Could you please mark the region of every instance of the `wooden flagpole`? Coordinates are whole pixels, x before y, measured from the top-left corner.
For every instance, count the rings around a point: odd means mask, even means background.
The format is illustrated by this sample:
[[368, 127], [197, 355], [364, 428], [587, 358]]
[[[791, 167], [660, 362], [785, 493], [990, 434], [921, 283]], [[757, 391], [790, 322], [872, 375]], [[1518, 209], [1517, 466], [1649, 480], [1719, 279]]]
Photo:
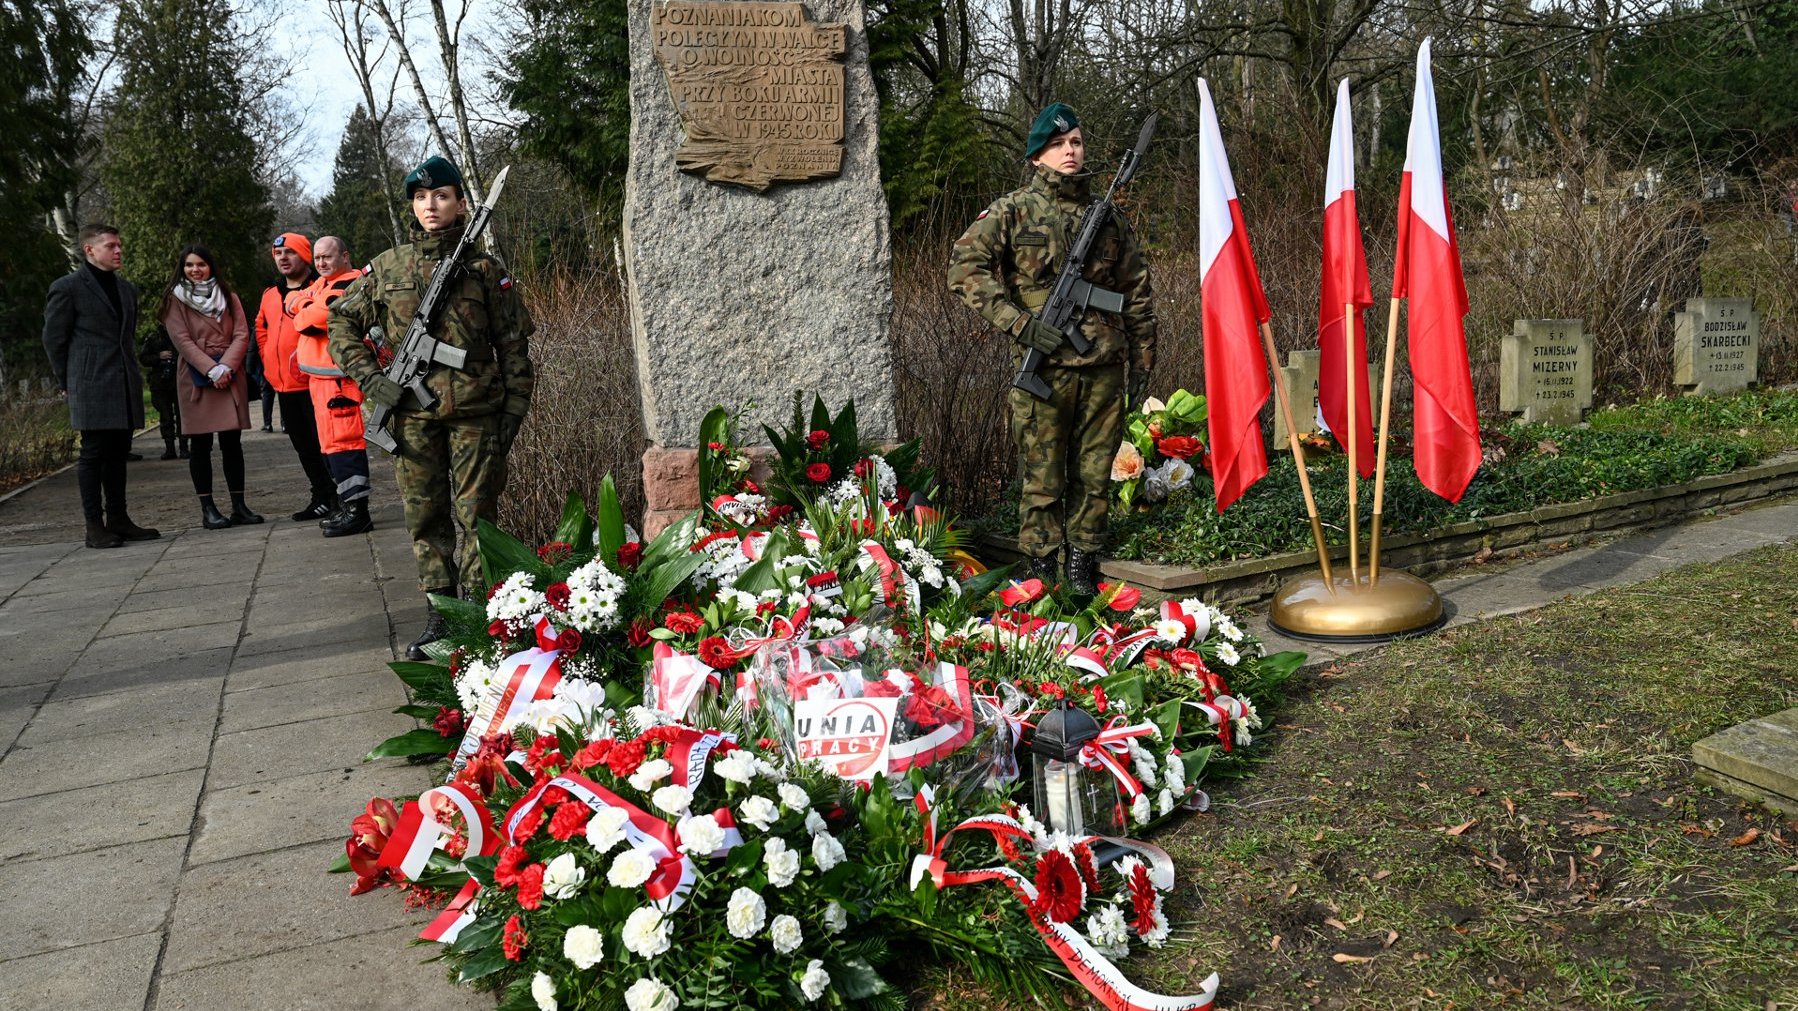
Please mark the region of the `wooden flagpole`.
[[1345, 303], [1344, 319], [1344, 370], [1347, 390], [1346, 411], [1346, 443], [1348, 458], [1348, 473], [1349, 549], [1348, 557], [1352, 584], [1359, 585], [1358, 472], [1357, 462], [1358, 447], [1355, 404], [1357, 400], [1354, 363], [1354, 315], [1352, 303]]
[[1390, 416], [1394, 379], [1399, 305], [1400, 299], [1394, 296], [1390, 303], [1382, 394], [1382, 403], [1378, 438], [1369, 563], [1370, 583], [1377, 584], [1379, 577], [1381, 532], [1383, 513], [1383, 494], [1386, 475]]
[[1272, 371], [1278, 405], [1287, 426], [1289, 446], [1296, 466], [1318, 556], [1320, 572], [1326, 587], [1333, 587], [1331, 566], [1318, 509], [1308, 477], [1304, 453], [1296, 429], [1289, 390], [1279, 364], [1278, 353], [1269, 323], [1261, 322], [1260, 329], [1268, 361]]

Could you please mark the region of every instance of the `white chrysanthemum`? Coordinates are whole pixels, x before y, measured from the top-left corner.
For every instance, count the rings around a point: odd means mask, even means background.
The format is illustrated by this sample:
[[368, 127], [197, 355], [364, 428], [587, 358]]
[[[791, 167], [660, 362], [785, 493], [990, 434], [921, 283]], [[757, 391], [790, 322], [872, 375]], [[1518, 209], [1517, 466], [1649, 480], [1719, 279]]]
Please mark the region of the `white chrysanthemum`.
[[1264, 724], [1252, 701], [1246, 698], [1238, 698], [1237, 700], [1242, 709], [1242, 714], [1241, 718], [1245, 720], [1249, 726], [1255, 729], [1261, 729]]
[[530, 988], [531, 995], [540, 1011], [557, 1011], [559, 1005], [556, 998], [556, 988], [554, 980], [545, 973], [539, 971], [534, 974]]
[[509, 576], [488, 600], [486, 613], [489, 621], [505, 621], [525, 624], [531, 618], [544, 611], [548, 606], [544, 595], [535, 589], [533, 575], [529, 572], [520, 571]]
[[811, 959], [800, 981], [800, 988], [807, 1001], [815, 1001], [824, 994], [830, 984], [830, 976], [823, 968], [822, 960]]
[[763, 858], [770, 885], [779, 888], [784, 888], [792, 884], [800, 874], [800, 853], [788, 846], [784, 839], [773, 837], [766, 842]]
[[846, 911], [835, 901], [833, 900], [827, 903], [821, 915], [821, 920], [827, 931], [833, 934], [842, 932], [848, 925], [848, 919]]
[[652, 802], [655, 807], [670, 815], [683, 815], [690, 809], [693, 798], [693, 791], [685, 786], [671, 785], [655, 789], [651, 797]]
[[628, 781], [633, 788], [639, 791], [650, 791], [656, 782], [671, 775], [674, 767], [665, 759], [654, 758], [642, 762], [636, 771], [628, 777]]
[[828, 832], [820, 832], [813, 837], [811, 851], [813, 859], [820, 871], [827, 872], [845, 860], [846, 854], [843, 846]]
[[895, 470], [882, 455], [875, 454], [870, 456], [875, 472], [875, 482], [877, 495], [881, 500], [892, 499], [897, 493], [897, 476]]
[[627, 918], [622, 931], [622, 940], [627, 950], [644, 958], [652, 958], [666, 952], [670, 946], [671, 925], [660, 911], [651, 905], [635, 909]]
[[727, 928], [732, 935], [740, 939], [748, 939], [760, 932], [766, 920], [766, 905], [761, 896], [749, 887], [738, 887], [733, 892], [728, 902], [725, 920]]
[[774, 918], [769, 929], [770, 938], [777, 954], [789, 954], [798, 949], [803, 943], [803, 932], [799, 921], [793, 916], [784, 914]]
[[1035, 840], [1041, 841], [1047, 837], [1048, 831], [1047, 827], [1033, 816], [1027, 805], [1018, 805], [1016, 819], [1019, 823], [1031, 836]]
[[624, 828], [628, 821], [628, 814], [620, 808], [606, 807], [597, 810], [587, 824], [586, 834], [589, 844], [596, 853], [603, 855], [626, 839]]
[[1237, 665], [1241, 658], [1239, 653], [1229, 641], [1218, 642], [1216, 647], [1217, 657], [1225, 665], [1233, 667]]
[[643, 885], [654, 873], [656, 866], [655, 860], [645, 852], [634, 847], [623, 850], [614, 859], [607, 872], [607, 882], [616, 887], [633, 888]]
[[552, 859], [545, 868], [543, 883], [543, 891], [546, 897], [557, 900], [564, 900], [574, 897], [585, 883], [587, 875], [585, 870], [579, 865], [573, 853], [565, 852]]
[[1162, 907], [1161, 895], [1157, 895], [1152, 916], [1153, 925], [1150, 930], [1142, 933], [1141, 938], [1149, 947], [1159, 949], [1165, 945], [1171, 931], [1169, 922]]
[[804, 789], [795, 784], [789, 783], [781, 783], [777, 789], [780, 802], [786, 808], [797, 811], [810, 809], [810, 798]]
[[825, 498], [832, 507], [839, 507], [858, 500], [861, 496], [861, 489], [858, 481], [852, 477], [844, 477], [833, 484], [826, 493]]
[[585, 924], [571, 927], [563, 937], [563, 955], [580, 970], [590, 969], [603, 959], [604, 947], [602, 932]]
[[463, 713], [470, 718], [479, 711], [484, 702], [491, 707], [496, 701], [500, 688], [496, 683], [497, 668], [476, 658], [467, 660], [460, 668], [456, 680], [456, 689]]
[[1136, 777], [1147, 787], [1154, 787], [1160, 784], [1154, 756], [1133, 739], [1126, 743]]
[[738, 814], [741, 819], [761, 831], [766, 832], [779, 817], [779, 811], [774, 802], [764, 797], [758, 795], [749, 797], [738, 806]]
[[669, 988], [651, 976], [636, 980], [626, 991], [624, 995], [628, 1011], [676, 1011], [679, 1006], [678, 998]]
[[1117, 905], [1107, 903], [1087, 918], [1086, 935], [1093, 945], [1109, 957], [1116, 957], [1128, 952], [1128, 925], [1122, 911]]

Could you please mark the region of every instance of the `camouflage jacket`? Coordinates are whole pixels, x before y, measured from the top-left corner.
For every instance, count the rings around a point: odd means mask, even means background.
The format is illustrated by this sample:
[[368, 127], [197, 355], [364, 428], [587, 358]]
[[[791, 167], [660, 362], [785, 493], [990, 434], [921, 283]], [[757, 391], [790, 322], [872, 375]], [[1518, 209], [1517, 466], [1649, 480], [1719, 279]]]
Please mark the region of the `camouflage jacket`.
[[[994, 201], [954, 244], [948, 271], [948, 286], [998, 330], [1013, 337], [1020, 333], [1028, 316], [1038, 311], [1054, 284], [1066, 247], [1071, 244], [1091, 199], [1089, 176], [1066, 176], [1039, 165], [1026, 185]], [[1148, 267], [1134, 234], [1120, 215], [1113, 214], [1093, 247], [1085, 277], [1090, 283], [1122, 293], [1126, 299], [1123, 314], [1087, 311], [1080, 328], [1094, 344], [1088, 355], [1078, 355], [1066, 344], [1051, 356], [1050, 364], [1066, 366], [1128, 364], [1137, 371], [1153, 368], [1157, 328]], [[1021, 358], [1020, 346], [1014, 345], [1014, 358]]]
[[[442, 420], [503, 412], [523, 416], [535, 386], [527, 339], [535, 331], [533, 323], [501, 260], [491, 254], [476, 252], [467, 256], [431, 331], [438, 340], [469, 351], [464, 370], [433, 364], [424, 379], [439, 401], [429, 410], [421, 410], [409, 395], [396, 410], [398, 414]], [[411, 242], [376, 255], [366, 274], [329, 307], [328, 352], [339, 368], [361, 386], [381, 369], [363, 336], [380, 326], [387, 348], [398, 346], [441, 257], [452, 251], [460, 237], [460, 225], [433, 235], [414, 228]]]

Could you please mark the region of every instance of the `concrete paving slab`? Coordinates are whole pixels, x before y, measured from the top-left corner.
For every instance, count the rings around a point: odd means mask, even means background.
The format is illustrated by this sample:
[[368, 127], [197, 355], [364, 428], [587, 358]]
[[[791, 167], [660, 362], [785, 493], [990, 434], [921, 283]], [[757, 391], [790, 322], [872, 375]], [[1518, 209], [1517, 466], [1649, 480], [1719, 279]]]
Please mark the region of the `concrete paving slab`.
[[166, 726], [150, 723], [138, 730], [33, 744], [17, 744], [0, 762], [0, 801], [55, 793], [205, 767], [212, 738], [212, 727], [204, 724], [180, 724]]
[[1787, 502], [1745, 510], [1739, 513], [1717, 519], [1710, 524], [1718, 527], [1760, 535], [1769, 543], [1782, 543], [1798, 537], [1798, 503]]
[[240, 657], [287, 651], [306, 646], [323, 646], [346, 643], [364, 644], [385, 640], [389, 632], [389, 619], [385, 613], [377, 609], [373, 612], [339, 614], [303, 622], [288, 623], [274, 628], [260, 628], [254, 622], [249, 625], [238, 647]]
[[105, 639], [122, 635], [169, 629], [183, 629], [188, 627], [202, 614], [208, 623], [227, 622], [241, 622], [247, 602], [227, 599], [187, 600], [175, 605], [114, 613], [98, 631], [96, 638]]
[[[128, 584], [109, 587], [62, 587], [52, 592], [30, 595], [13, 595], [0, 608], [0, 621], [10, 621], [22, 616], [38, 616], [75, 612], [108, 615], [114, 612], [130, 594], [132, 589]], [[32, 620], [50, 620], [40, 618]]]
[[295, 844], [347, 838], [349, 821], [362, 812], [369, 798], [416, 794], [434, 785], [422, 769], [394, 759], [366, 765], [357, 765], [263, 781], [225, 789], [210, 789], [200, 808], [200, 820], [189, 855], [189, 867], [225, 859], [289, 847]]
[[165, 574], [151, 573], [145, 576], [132, 588], [134, 593], [143, 593], [174, 589], [189, 589], [204, 588], [210, 595], [235, 598], [249, 595], [255, 575], [254, 557], [252, 555], [243, 570], [224, 577], [204, 573], [178, 572]]
[[16, 1009], [57, 1009], [61, 1011], [143, 1011], [163, 937], [160, 932], [148, 932], [129, 937], [109, 939], [84, 948], [76, 948], [0, 962], [0, 1007]]
[[224, 615], [213, 614], [197, 615], [185, 626], [165, 627], [119, 635], [96, 641], [83, 652], [82, 659], [87, 666], [101, 666], [117, 660], [129, 664], [152, 662], [159, 659], [174, 659], [209, 650], [234, 646], [242, 628], [241, 611], [233, 602]]
[[322, 586], [314, 592], [302, 595], [288, 590], [278, 595], [266, 593], [259, 588], [250, 608], [249, 626], [253, 631], [276, 634], [292, 631], [295, 626], [308, 626], [325, 620], [338, 620], [384, 614], [385, 603], [378, 590], [361, 585], [354, 588], [332, 588]]
[[310, 647], [280, 652], [239, 657], [233, 662], [226, 689], [232, 692], [290, 684], [356, 673], [392, 676], [388, 665], [394, 658], [390, 650], [382, 645], [370, 648], [325, 652]]
[[[349, 896], [352, 876], [327, 874], [326, 869], [343, 851], [342, 840], [293, 847], [194, 867], [183, 876], [161, 969], [166, 975], [415, 923], [418, 918], [396, 902]], [[385, 948], [378, 956], [392, 960], [397, 952]], [[278, 892], [271, 892], [270, 883], [278, 883]]]
[[358, 766], [368, 751], [382, 741], [417, 727], [414, 719], [379, 709], [344, 716], [330, 717], [221, 735], [213, 745], [208, 783], [210, 789], [216, 790], [303, 773]]
[[219, 729], [221, 734], [380, 709], [391, 709], [405, 702], [402, 684], [390, 676], [384, 678], [367, 674], [350, 675], [226, 694], [223, 717]]
[[[240, 1011], [341, 1011], [352, 1002], [373, 1008], [388, 1000], [411, 1011], [493, 1011], [494, 997], [469, 987], [451, 986], [441, 963], [425, 963], [431, 948], [408, 948], [420, 927], [409, 926], [369, 933], [302, 948], [164, 976], [157, 994], [156, 1011], [215, 1011], [225, 1007]], [[399, 905], [395, 896], [370, 894], [359, 901]]]
[[171, 681], [123, 691], [58, 700], [44, 705], [18, 739], [21, 745], [32, 745], [57, 740], [94, 737], [99, 735], [137, 730], [150, 718], [167, 725], [200, 724], [210, 729], [217, 720], [224, 679], [216, 677]]
[[47, 682], [34, 685], [0, 688], [0, 754], [4, 754], [33, 716], [52, 688], [52, 684]]
[[0, 907], [9, 913], [0, 919], [0, 950], [14, 956], [27, 956], [157, 930], [163, 925], [174, 899], [175, 887], [187, 841], [183, 837], [124, 845], [85, 853], [9, 865], [0, 879]]
[[[170, 837], [186, 838], [191, 829], [205, 774], [203, 768], [0, 803], [0, 823], [10, 827], [0, 838], [0, 868], [16, 862]], [[70, 833], [72, 821], [79, 821], [80, 832]], [[78, 819], [71, 819], [71, 812], [84, 812]]]
[[105, 663], [90, 664], [85, 656], [74, 664], [58, 683], [52, 694], [53, 700], [122, 691], [136, 691], [146, 687], [175, 681], [208, 679], [223, 676], [230, 665], [232, 650], [229, 646], [173, 659], [154, 659], [134, 662], [114, 657]]

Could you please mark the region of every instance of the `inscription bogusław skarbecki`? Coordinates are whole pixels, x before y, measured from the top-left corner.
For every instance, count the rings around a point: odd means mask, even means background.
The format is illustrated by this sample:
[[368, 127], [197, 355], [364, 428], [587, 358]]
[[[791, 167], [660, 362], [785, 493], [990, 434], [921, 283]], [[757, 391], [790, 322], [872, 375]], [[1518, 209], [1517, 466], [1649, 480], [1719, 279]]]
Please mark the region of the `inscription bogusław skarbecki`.
[[777, 182], [798, 182], [836, 176], [841, 170], [845, 121], [845, 25], [808, 23], [802, 3], [658, 2], [651, 4], [653, 46], [687, 137], [675, 156], [680, 170], [704, 175], [708, 181], [733, 183], [762, 191]]

